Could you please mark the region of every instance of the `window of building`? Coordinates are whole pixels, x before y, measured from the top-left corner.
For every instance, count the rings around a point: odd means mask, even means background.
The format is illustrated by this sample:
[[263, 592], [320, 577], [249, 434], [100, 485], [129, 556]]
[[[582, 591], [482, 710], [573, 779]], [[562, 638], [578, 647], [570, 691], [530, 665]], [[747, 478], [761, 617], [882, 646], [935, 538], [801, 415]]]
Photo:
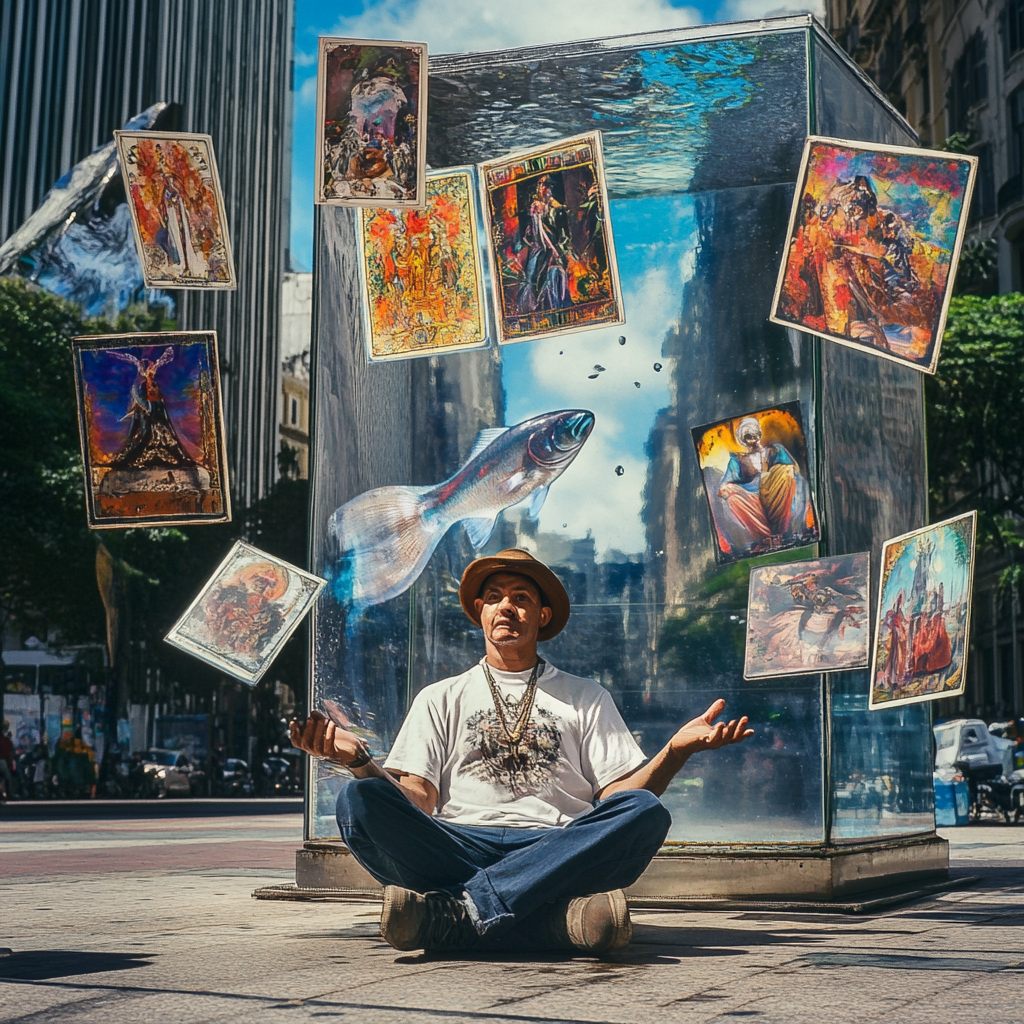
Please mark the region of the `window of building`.
[[298, 425], [299, 419], [299, 403], [297, 398], [293, 396], [290, 399], [290, 414], [289, 419], [290, 425], [294, 426]]
[[1007, 99], [1008, 111], [1009, 139], [1009, 168], [1011, 175], [1019, 175], [1024, 168], [1024, 85], [1013, 91]]
[[1004, 61], [1008, 64], [1012, 56], [1024, 48], [1024, 0], [1008, 0], [1001, 14], [1000, 28], [1003, 38]]
[[949, 92], [948, 103], [951, 133], [967, 131], [967, 115], [970, 109], [988, 97], [988, 80], [986, 56], [986, 41], [979, 28], [967, 42], [960, 57], [954, 64]]
[[974, 151], [979, 160], [977, 183], [971, 206], [969, 219], [972, 221], [989, 217], [996, 214], [996, 197], [993, 152], [991, 145], [987, 144]]

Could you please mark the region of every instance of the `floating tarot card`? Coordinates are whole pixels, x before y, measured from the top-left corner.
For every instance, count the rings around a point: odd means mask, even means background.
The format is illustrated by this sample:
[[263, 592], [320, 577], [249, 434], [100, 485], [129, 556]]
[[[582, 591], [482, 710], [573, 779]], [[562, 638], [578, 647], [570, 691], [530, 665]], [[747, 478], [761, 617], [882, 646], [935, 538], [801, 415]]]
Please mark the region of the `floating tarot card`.
[[724, 563], [815, 543], [821, 536], [812, 498], [804, 427], [798, 401], [691, 429], [711, 513], [717, 562]]
[[750, 571], [744, 679], [756, 679], [863, 668], [869, 664], [869, 553], [860, 553], [812, 560], [757, 566]]
[[210, 135], [201, 134], [117, 131], [114, 132], [146, 288], [199, 289], [234, 289], [237, 285], [224, 203]]
[[257, 683], [301, 621], [326, 583], [322, 579], [238, 540], [196, 598], [167, 635], [166, 641], [250, 685]]
[[492, 259], [494, 298], [499, 339], [503, 344], [625, 323], [604, 175], [601, 136], [597, 131], [481, 165], [485, 215]]
[[977, 512], [971, 512], [890, 540], [883, 545], [879, 597], [871, 671], [870, 709], [877, 709], [959, 695], [965, 690]]
[[370, 360], [383, 360], [479, 347], [488, 342], [472, 168], [456, 168], [426, 176], [426, 208], [422, 210], [381, 209], [360, 211], [368, 350]]
[[973, 156], [812, 137], [806, 144], [790, 222], [787, 248], [779, 274], [770, 320], [934, 374], [967, 219], [979, 159]]
[[425, 143], [427, 91], [427, 47], [425, 43], [321, 37], [318, 62], [316, 139], [317, 143], [315, 203], [347, 206], [423, 208], [425, 201]]
[[215, 332], [166, 332], [77, 337], [72, 343], [85, 478], [88, 521], [91, 528], [170, 525], [227, 521], [231, 518]]

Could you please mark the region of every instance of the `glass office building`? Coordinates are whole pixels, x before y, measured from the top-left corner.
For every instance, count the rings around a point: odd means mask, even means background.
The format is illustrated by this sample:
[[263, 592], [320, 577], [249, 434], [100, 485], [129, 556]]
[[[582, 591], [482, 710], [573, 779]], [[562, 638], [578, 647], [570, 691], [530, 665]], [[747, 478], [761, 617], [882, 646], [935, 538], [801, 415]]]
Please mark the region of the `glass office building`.
[[[552, 410], [589, 409], [596, 425], [576, 460], [554, 484], [535, 519], [523, 505], [504, 510], [484, 548], [476, 550], [459, 522], [449, 528], [410, 589], [382, 603], [358, 610], [330, 592], [315, 611], [311, 700], [336, 699], [378, 753], [386, 752], [415, 693], [434, 680], [461, 673], [482, 656], [482, 639], [462, 613], [456, 592], [463, 568], [476, 555], [520, 545], [552, 565], [574, 603], [569, 627], [541, 650], [548, 661], [607, 687], [646, 754], [655, 754], [677, 727], [723, 695], [732, 715], [748, 714], [758, 733], [752, 741], [690, 761], [663, 797], [674, 817], [668, 844], [753, 848], [819, 849], [933, 832], [930, 713], [927, 704], [868, 713], [868, 671], [743, 681], [748, 560], [720, 565], [690, 428], [798, 401], [806, 429], [809, 482], [821, 523], [821, 543], [787, 552], [784, 560], [871, 550], [873, 582], [883, 540], [926, 523], [926, 493], [922, 376], [914, 370], [777, 326], [768, 321], [804, 140], [808, 134], [913, 146], [917, 141], [901, 117], [814, 20], [796, 17], [482, 54], [434, 57], [430, 64], [428, 162], [434, 168], [473, 164], [599, 128], [603, 143], [626, 325], [533, 341], [391, 362], [368, 362], [357, 245], [358, 215], [326, 206], [318, 213], [314, 342], [313, 570], [338, 578], [327, 523], [341, 505], [375, 486], [435, 486], [465, 465], [479, 430], [515, 424]], [[343, 775], [314, 763], [309, 799], [307, 840], [337, 838], [334, 804]]]

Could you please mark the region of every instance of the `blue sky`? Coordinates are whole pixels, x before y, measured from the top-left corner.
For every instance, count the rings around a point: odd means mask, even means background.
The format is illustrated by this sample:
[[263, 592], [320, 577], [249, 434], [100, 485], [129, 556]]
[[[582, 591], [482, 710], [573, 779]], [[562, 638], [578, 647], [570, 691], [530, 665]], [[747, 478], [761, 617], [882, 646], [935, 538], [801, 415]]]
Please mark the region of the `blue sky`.
[[313, 178], [317, 36], [324, 35], [402, 39], [427, 42], [432, 53], [463, 52], [696, 25], [718, 21], [748, 19], [811, 10], [821, 16], [825, 0], [600, 0], [586, 5], [574, 0], [457, 0], [296, 0], [294, 141], [292, 159], [291, 258], [294, 269], [309, 270], [312, 264]]

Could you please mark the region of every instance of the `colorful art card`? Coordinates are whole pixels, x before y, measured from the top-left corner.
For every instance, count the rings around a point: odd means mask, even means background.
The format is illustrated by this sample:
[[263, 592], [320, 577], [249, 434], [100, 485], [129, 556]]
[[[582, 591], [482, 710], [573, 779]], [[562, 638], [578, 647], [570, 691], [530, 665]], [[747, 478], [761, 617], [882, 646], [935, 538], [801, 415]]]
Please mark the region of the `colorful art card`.
[[472, 170], [459, 168], [426, 176], [427, 205], [424, 210], [379, 209], [361, 211], [361, 241], [363, 258], [368, 357], [372, 360], [392, 359], [479, 347], [488, 342]]
[[756, 566], [750, 571], [744, 678], [748, 680], [864, 668], [869, 664], [869, 553], [862, 553], [780, 564]]
[[427, 81], [427, 45], [423, 43], [321, 37], [319, 50], [316, 136], [317, 144], [315, 203], [360, 207], [422, 208], [426, 201], [425, 172]]
[[210, 135], [201, 134], [114, 131], [145, 284], [147, 288], [198, 289], [234, 289], [237, 285], [225, 208]]
[[718, 564], [812, 544], [820, 539], [819, 523], [812, 500], [804, 426], [799, 401], [691, 429], [710, 509]]
[[778, 281], [770, 320], [934, 374], [977, 170], [977, 157], [948, 153], [812, 137], [806, 143], [789, 226], [788, 242]]
[[962, 694], [965, 689], [977, 513], [973, 511], [885, 542], [882, 553], [880, 587], [871, 670], [870, 709], [879, 709]]
[[77, 337], [72, 341], [85, 478], [88, 521], [91, 529], [230, 521], [231, 516], [215, 332], [166, 332]]
[[237, 541], [211, 578], [165, 638], [167, 642], [191, 654], [249, 685], [257, 684], [327, 582], [242, 541]]
[[609, 212], [600, 133], [595, 132], [481, 165], [485, 218], [490, 242], [495, 308], [500, 343], [517, 342], [625, 323]]

